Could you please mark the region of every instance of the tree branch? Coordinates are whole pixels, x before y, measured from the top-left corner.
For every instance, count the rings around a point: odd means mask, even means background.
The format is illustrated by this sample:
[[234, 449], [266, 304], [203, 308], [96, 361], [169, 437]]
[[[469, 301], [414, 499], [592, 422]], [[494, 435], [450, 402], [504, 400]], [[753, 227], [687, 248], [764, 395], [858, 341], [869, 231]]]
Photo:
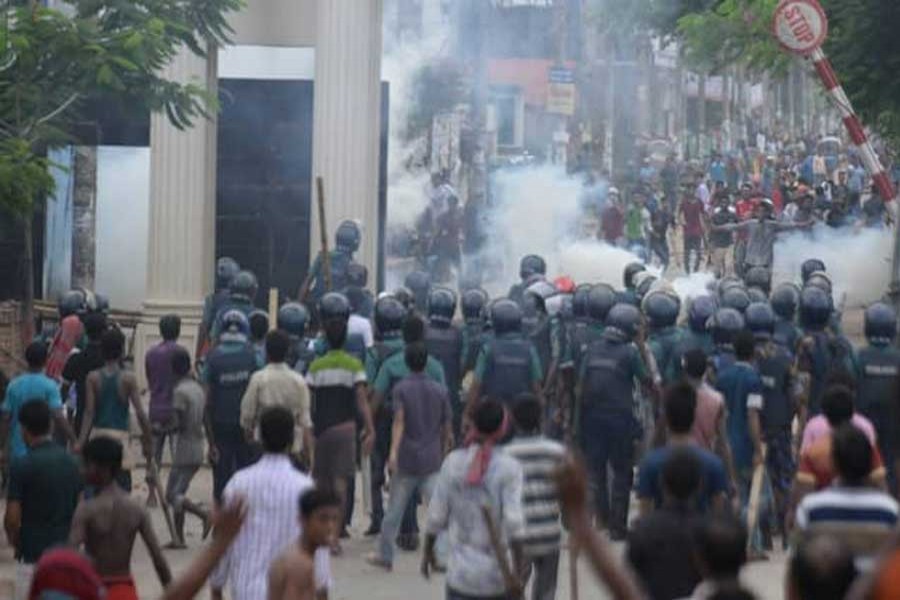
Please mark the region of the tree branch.
[[31, 131], [37, 128], [56, 117], [69, 108], [80, 96], [79, 92], [74, 92], [58, 107], [43, 117], [40, 118], [24, 130], [23, 137], [29, 137]]

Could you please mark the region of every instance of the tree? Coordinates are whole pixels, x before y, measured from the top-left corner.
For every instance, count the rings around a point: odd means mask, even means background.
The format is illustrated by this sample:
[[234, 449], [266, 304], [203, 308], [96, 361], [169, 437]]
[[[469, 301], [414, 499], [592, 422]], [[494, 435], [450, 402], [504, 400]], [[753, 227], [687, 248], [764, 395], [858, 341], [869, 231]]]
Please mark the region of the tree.
[[215, 98], [208, 94], [204, 82], [177, 83], [164, 78], [161, 71], [183, 47], [201, 56], [208, 48], [227, 43], [231, 30], [226, 20], [228, 12], [240, 9], [243, 0], [70, 0], [57, 9], [45, 7], [36, 0], [4, 2], [0, 26], [0, 206], [21, 219], [25, 235], [24, 263], [26, 312], [29, 317], [33, 294], [33, 274], [30, 237], [34, 205], [53, 191], [53, 180], [48, 170], [47, 149], [74, 141], [72, 130], [85, 103], [102, 95], [119, 97], [124, 105], [141, 111], [164, 111], [174, 126], [184, 129], [216, 108]]

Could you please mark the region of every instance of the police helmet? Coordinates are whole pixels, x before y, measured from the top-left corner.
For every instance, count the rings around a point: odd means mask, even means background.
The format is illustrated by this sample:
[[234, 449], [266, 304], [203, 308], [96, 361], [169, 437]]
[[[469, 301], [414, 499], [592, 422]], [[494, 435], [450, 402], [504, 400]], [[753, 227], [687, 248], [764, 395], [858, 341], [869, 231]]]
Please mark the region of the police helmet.
[[457, 305], [457, 295], [451, 290], [444, 287], [436, 287], [429, 292], [427, 312], [429, 319], [435, 322], [449, 324], [451, 323], [455, 314]]
[[766, 267], [751, 267], [746, 273], [744, 277], [744, 282], [748, 288], [758, 288], [768, 295], [771, 285], [771, 272]]
[[344, 220], [338, 227], [335, 234], [336, 246], [338, 249], [350, 252], [354, 252], [359, 248], [361, 241], [361, 232], [356, 222], [351, 220]]
[[871, 344], [886, 345], [891, 344], [896, 337], [897, 331], [897, 316], [894, 310], [890, 305], [881, 302], [870, 305], [865, 312], [865, 335]]
[[250, 271], [246, 270], [242, 270], [235, 275], [229, 284], [229, 290], [231, 295], [241, 297], [251, 302], [255, 299], [258, 287], [256, 276]]
[[539, 279], [530, 285], [525, 291], [525, 293], [530, 293], [535, 295], [543, 301], [545, 301], [551, 297], [557, 295], [559, 291], [556, 286], [545, 280]]
[[85, 312], [86, 308], [86, 304], [85, 295], [83, 291], [79, 289], [73, 289], [63, 294], [59, 301], [58, 308], [60, 317], [64, 318], [74, 314], [79, 314]]
[[746, 290], [740, 287], [735, 286], [725, 290], [721, 297], [721, 306], [725, 308], [732, 308], [743, 314], [751, 302], [750, 296]]
[[826, 272], [826, 265], [822, 260], [815, 258], [809, 259], [803, 262], [801, 266], [801, 281], [805, 284], [811, 275], [816, 272]]
[[573, 318], [586, 318], [589, 314], [589, 297], [593, 286], [589, 284], [581, 284], [575, 288], [572, 301]]
[[94, 312], [105, 314], [108, 314], [110, 307], [110, 303], [108, 298], [106, 295], [99, 293], [95, 293], [94, 296], [95, 304], [94, 308]]
[[825, 291], [818, 287], [812, 286], [807, 286], [801, 291], [799, 304], [800, 322], [803, 327], [813, 329], [822, 329], [829, 323], [833, 308], [831, 297]]
[[640, 272], [633, 279], [635, 286], [635, 295], [638, 303], [641, 303], [643, 299], [651, 290], [658, 279], [656, 276], [646, 272]]
[[639, 309], [632, 305], [624, 303], [618, 303], [610, 310], [606, 320], [607, 329], [621, 333], [628, 341], [632, 340], [637, 336], [639, 327], [641, 322], [641, 315]]
[[745, 289], [744, 281], [738, 277], [733, 275], [727, 275], [718, 281], [716, 288], [716, 292], [720, 300], [724, 294], [728, 289], [737, 288]]
[[825, 272], [818, 271], [811, 274], [804, 283], [804, 287], [817, 287], [826, 292], [829, 296], [832, 294], [833, 286], [831, 279]]
[[720, 308], [715, 313], [710, 320], [707, 327], [711, 331], [714, 343], [718, 345], [726, 345], [732, 343], [739, 332], [744, 329], [745, 325], [744, 319], [741, 313], [734, 309], [730, 308]]
[[796, 285], [788, 283], [784, 283], [776, 287], [771, 294], [770, 301], [773, 310], [777, 316], [786, 321], [793, 321], [796, 315], [797, 308], [799, 303], [800, 291]]
[[696, 333], [703, 333], [707, 331], [707, 324], [710, 319], [715, 313], [718, 307], [714, 297], [707, 295], [703, 295], [692, 299], [688, 311], [688, 323], [691, 330]]
[[402, 304], [407, 311], [415, 308], [415, 297], [412, 291], [407, 286], [401, 286], [394, 290], [392, 295]]
[[592, 321], [603, 324], [608, 317], [610, 310], [617, 304], [617, 295], [614, 289], [608, 284], [601, 283], [594, 286], [590, 289], [587, 295], [586, 302], [587, 315]]
[[379, 299], [375, 304], [374, 311], [374, 318], [376, 330], [383, 336], [395, 334], [399, 334], [402, 330], [404, 321], [407, 315], [408, 311], [401, 301], [392, 296], [387, 296]]
[[754, 336], [757, 340], [770, 340], [774, 332], [775, 322], [775, 314], [768, 302], [754, 302], [748, 306], [744, 314], [746, 325], [748, 329]]
[[349, 302], [345, 295], [337, 292], [331, 292], [324, 295], [319, 301], [319, 316], [323, 322], [335, 319], [348, 320], [351, 312], [351, 307]]
[[229, 257], [222, 257], [217, 260], [216, 267], [216, 289], [225, 289], [229, 287], [232, 279], [240, 272], [240, 268], [237, 262], [233, 259]]
[[490, 314], [492, 325], [495, 333], [499, 335], [521, 331], [523, 316], [522, 308], [515, 302], [507, 299], [499, 299], [491, 305]]
[[533, 254], [524, 256], [520, 261], [520, 278], [524, 281], [536, 275], [546, 275], [546, 261], [541, 257]]
[[624, 268], [623, 277], [623, 284], [625, 289], [633, 289], [636, 284], [634, 279], [637, 274], [646, 271], [646, 267], [643, 263], [637, 262], [631, 262]]
[[680, 312], [681, 302], [679, 297], [675, 293], [663, 290], [656, 290], [650, 292], [643, 300], [641, 306], [642, 311], [646, 316], [651, 327], [656, 328], [670, 327], [676, 323]]
[[284, 305], [280, 308], [277, 314], [277, 328], [292, 336], [303, 337], [306, 335], [306, 331], [309, 320], [309, 314], [307, 308], [301, 303], [292, 302]]
[[350, 262], [347, 266], [345, 274], [348, 286], [353, 286], [361, 288], [366, 288], [368, 281], [368, 270], [366, 266], [356, 262]]
[[484, 320], [485, 315], [485, 309], [489, 300], [489, 296], [483, 289], [477, 288], [473, 288], [465, 291], [462, 297], [461, 306], [463, 317], [467, 322]]
[[248, 337], [250, 329], [249, 321], [246, 315], [239, 310], [233, 309], [225, 312], [221, 318], [221, 330], [223, 334], [238, 335], [244, 338]]

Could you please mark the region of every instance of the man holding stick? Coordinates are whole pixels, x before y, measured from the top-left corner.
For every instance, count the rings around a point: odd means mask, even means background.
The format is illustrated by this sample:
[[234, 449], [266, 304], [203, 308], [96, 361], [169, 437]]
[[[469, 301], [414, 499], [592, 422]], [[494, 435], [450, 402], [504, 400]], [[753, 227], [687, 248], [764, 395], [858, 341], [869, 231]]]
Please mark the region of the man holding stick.
[[[446, 600], [503, 600], [521, 597], [522, 587], [514, 574], [521, 571], [522, 559], [521, 539], [524, 529], [524, 518], [522, 506], [523, 472], [517, 460], [494, 446], [505, 435], [508, 417], [500, 404], [486, 399], [474, 411], [475, 441], [467, 447], [453, 451], [444, 462], [429, 508], [425, 546], [421, 569], [426, 579], [436, 565], [435, 544], [439, 533], [448, 529], [451, 538], [447, 577]], [[511, 563], [506, 547], [510, 547], [513, 559]]]

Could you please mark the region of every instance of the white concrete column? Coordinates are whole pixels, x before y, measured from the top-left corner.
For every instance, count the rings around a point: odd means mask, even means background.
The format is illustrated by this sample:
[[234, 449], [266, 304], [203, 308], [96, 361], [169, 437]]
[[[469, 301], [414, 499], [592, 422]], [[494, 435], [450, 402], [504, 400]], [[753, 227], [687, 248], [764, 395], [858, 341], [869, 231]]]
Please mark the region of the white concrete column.
[[333, 248], [333, 234], [342, 219], [358, 219], [363, 226], [363, 240], [357, 259], [369, 268], [371, 282], [375, 280], [377, 255], [380, 242], [378, 238], [378, 177], [381, 92], [382, 16], [383, 0], [317, 0], [316, 56], [314, 89], [313, 168], [310, 239], [312, 260], [321, 249], [315, 189], [315, 176], [322, 176], [324, 180], [329, 247]]
[[[160, 316], [171, 313], [182, 317], [182, 344], [193, 352], [205, 295], [211, 290], [213, 281], [215, 235], [216, 149], [216, 117], [197, 119], [192, 128], [180, 130], [171, 124], [164, 113], [152, 114], [150, 136], [151, 154], [150, 195], [147, 278], [147, 295], [143, 309], [143, 318], [136, 343], [136, 366], [143, 380], [143, 356], [145, 351], [159, 340], [157, 324]], [[216, 51], [210, 51], [208, 59], [199, 57], [184, 49], [164, 71], [164, 76], [170, 80], [203, 84], [215, 95], [217, 87]]]

